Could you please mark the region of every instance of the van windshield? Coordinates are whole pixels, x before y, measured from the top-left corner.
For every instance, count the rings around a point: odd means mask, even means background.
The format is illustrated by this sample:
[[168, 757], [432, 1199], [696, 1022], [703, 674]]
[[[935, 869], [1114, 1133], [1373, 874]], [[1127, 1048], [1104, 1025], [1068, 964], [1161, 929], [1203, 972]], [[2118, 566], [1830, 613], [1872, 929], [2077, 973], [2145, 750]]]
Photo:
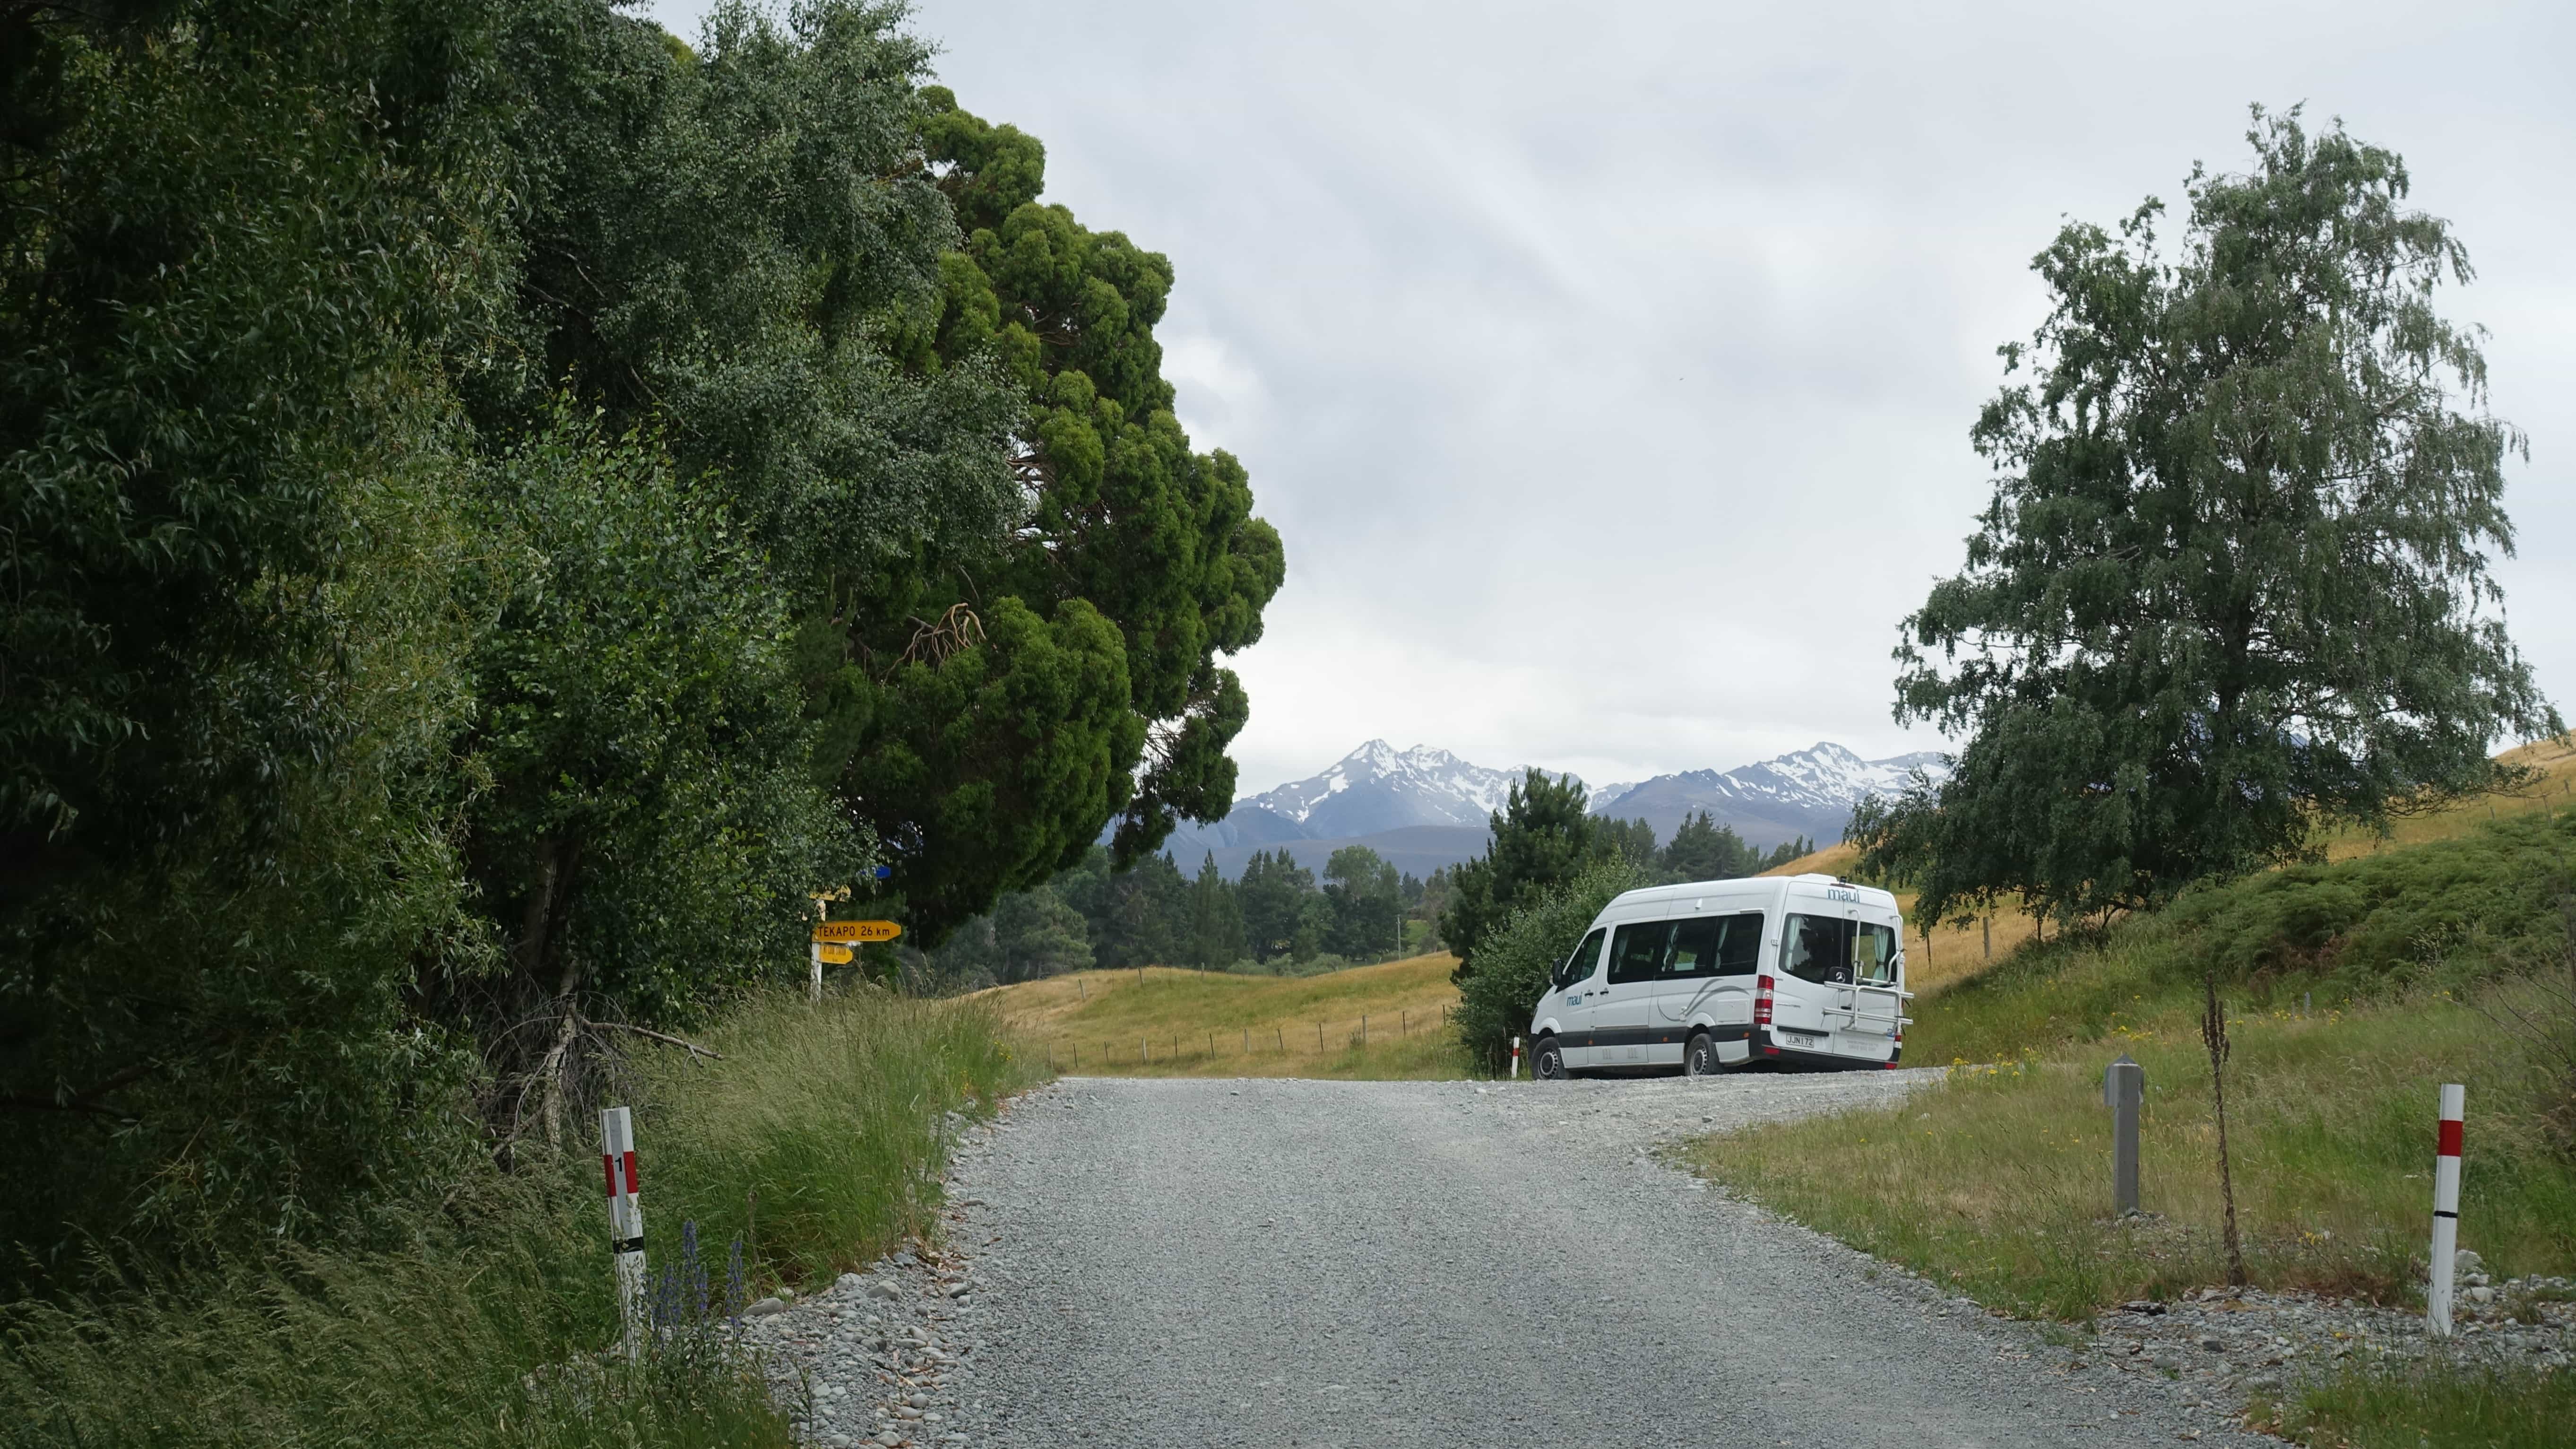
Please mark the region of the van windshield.
[[1605, 931], [1597, 929], [1587, 934], [1575, 950], [1557, 970], [1555, 980], [1558, 989], [1563, 989], [1591, 975], [1598, 958]]

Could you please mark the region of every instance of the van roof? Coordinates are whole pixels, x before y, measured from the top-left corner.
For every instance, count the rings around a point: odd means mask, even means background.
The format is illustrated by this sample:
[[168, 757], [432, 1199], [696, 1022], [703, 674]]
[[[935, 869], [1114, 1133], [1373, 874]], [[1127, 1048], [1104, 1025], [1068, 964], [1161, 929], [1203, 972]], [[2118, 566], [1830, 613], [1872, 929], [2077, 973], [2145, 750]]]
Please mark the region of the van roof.
[[1689, 882], [1637, 889], [1622, 893], [1615, 901], [1632, 903], [1697, 897], [1720, 893], [1743, 894], [1772, 889], [1779, 883], [1779, 878], [1747, 877], [1697, 882]]
[[1611, 905], [1652, 903], [1680, 899], [1692, 899], [1721, 894], [1736, 895], [1766, 892], [1787, 884], [1801, 884], [1839, 886], [1858, 892], [1874, 901], [1894, 905], [1895, 899], [1891, 893], [1881, 888], [1858, 884], [1829, 874], [1806, 873], [1790, 877], [1762, 876], [1679, 883], [1631, 890], [1615, 898]]

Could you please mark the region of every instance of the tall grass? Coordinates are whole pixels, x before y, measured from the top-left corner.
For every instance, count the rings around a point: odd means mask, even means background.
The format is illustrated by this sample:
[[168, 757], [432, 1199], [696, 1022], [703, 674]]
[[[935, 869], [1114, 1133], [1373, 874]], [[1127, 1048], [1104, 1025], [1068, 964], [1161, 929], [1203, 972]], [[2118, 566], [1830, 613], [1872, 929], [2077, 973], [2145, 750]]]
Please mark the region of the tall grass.
[[637, 1135], [653, 1152], [644, 1200], [654, 1223], [695, 1220], [704, 1241], [721, 1244], [740, 1236], [756, 1266], [799, 1282], [827, 1278], [842, 1268], [869, 1261], [906, 1236], [929, 1231], [935, 1222], [948, 1112], [987, 1113], [999, 1098], [1032, 1082], [1044, 1068], [1004, 1035], [1000, 1016], [985, 1000], [927, 1001], [868, 991], [813, 1007], [791, 993], [749, 1002], [701, 1042], [722, 1054], [714, 1063], [672, 1051], [643, 1064]]
[[[717, 1356], [673, 1355], [631, 1364], [605, 1351], [619, 1338], [596, 1157], [578, 1150], [550, 1168], [475, 1175], [428, 1204], [382, 1211], [369, 1239], [401, 1238], [397, 1250], [293, 1250], [181, 1279], [117, 1270], [103, 1247], [99, 1291], [0, 1306], [0, 1443], [36, 1446], [147, 1446], [421, 1444], [480, 1446], [787, 1446], [791, 1435], [755, 1376]], [[717, 1252], [739, 1232], [756, 1249], [754, 1272], [805, 1277], [866, 1257], [932, 1223], [947, 1112], [979, 1110], [1029, 1077], [989, 1009], [864, 993], [815, 1006], [776, 997], [747, 1003], [707, 1038], [724, 1057], [690, 1067], [679, 1053], [640, 1062], [636, 1125], [648, 1238], [656, 1267], [667, 1266], [686, 1219]]]
[[367, 1253], [293, 1250], [184, 1280], [128, 1277], [122, 1285], [64, 1300], [20, 1302], [0, 1311], [0, 1433], [10, 1445], [150, 1446], [418, 1444], [469, 1446], [786, 1446], [792, 1439], [757, 1382], [706, 1364], [627, 1363], [595, 1353], [618, 1336], [593, 1162], [577, 1183], [567, 1171], [541, 1181], [483, 1182], [474, 1200], [424, 1220], [408, 1249]]

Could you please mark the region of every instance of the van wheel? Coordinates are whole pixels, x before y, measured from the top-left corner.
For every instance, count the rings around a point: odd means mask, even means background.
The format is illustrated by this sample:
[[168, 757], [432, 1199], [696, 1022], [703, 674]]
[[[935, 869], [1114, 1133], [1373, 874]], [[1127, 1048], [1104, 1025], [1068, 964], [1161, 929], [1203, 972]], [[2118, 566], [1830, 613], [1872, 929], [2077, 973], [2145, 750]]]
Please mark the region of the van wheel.
[[1542, 1038], [1536, 1048], [1533, 1059], [1533, 1075], [1538, 1081], [1562, 1081], [1567, 1079], [1568, 1074], [1561, 1047], [1555, 1037]]
[[1713, 1037], [1708, 1032], [1698, 1032], [1691, 1037], [1685, 1051], [1684, 1062], [1684, 1075], [1692, 1077], [1714, 1076], [1722, 1071]]

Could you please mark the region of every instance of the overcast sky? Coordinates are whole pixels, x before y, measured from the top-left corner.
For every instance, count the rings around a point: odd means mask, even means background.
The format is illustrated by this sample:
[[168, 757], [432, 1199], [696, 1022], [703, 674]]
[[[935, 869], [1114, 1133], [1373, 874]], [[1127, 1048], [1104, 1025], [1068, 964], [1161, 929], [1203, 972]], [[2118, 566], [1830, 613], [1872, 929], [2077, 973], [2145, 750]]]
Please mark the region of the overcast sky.
[[[1243, 795], [1313, 772], [1368, 737], [1441, 746], [1482, 764], [1539, 763], [1605, 781], [1742, 763], [1830, 738], [1875, 756], [1944, 743], [1889, 719], [1895, 625], [1950, 571], [1991, 485], [1966, 431], [2001, 377], [1996, 345], [2029, 335], [2045, 304], [2027, 264], [2067, 217], [2111, 224], [2152, 193], [2181, 211], [2191, 163], [2243, 169], [2247, 103], [2295, 104], [2405, 155], [2420, 207], [2453, 221], [2481, 276], [2444, 308], [2488, 328], [2494, 409], [2531, 436], [2508, 493], [2521, 555], [2500, 565], [2512, 628], [2554, 699], [2576, 707], [2576, 279], [2575, 6], [2214, 3], [1773, 5], [930, 0], [915, 19], [965, 108], [1045, 141], [1048, 199], [1173, 258], [1179, 281], [1159, 336], [1193, 441], [1239, 455], [1288, 550], [1288, 578], [1241, 670], [1254, 713], [1237, 746]], [[661, 0], [644, 8], [693, 39], [704, 2]]]

